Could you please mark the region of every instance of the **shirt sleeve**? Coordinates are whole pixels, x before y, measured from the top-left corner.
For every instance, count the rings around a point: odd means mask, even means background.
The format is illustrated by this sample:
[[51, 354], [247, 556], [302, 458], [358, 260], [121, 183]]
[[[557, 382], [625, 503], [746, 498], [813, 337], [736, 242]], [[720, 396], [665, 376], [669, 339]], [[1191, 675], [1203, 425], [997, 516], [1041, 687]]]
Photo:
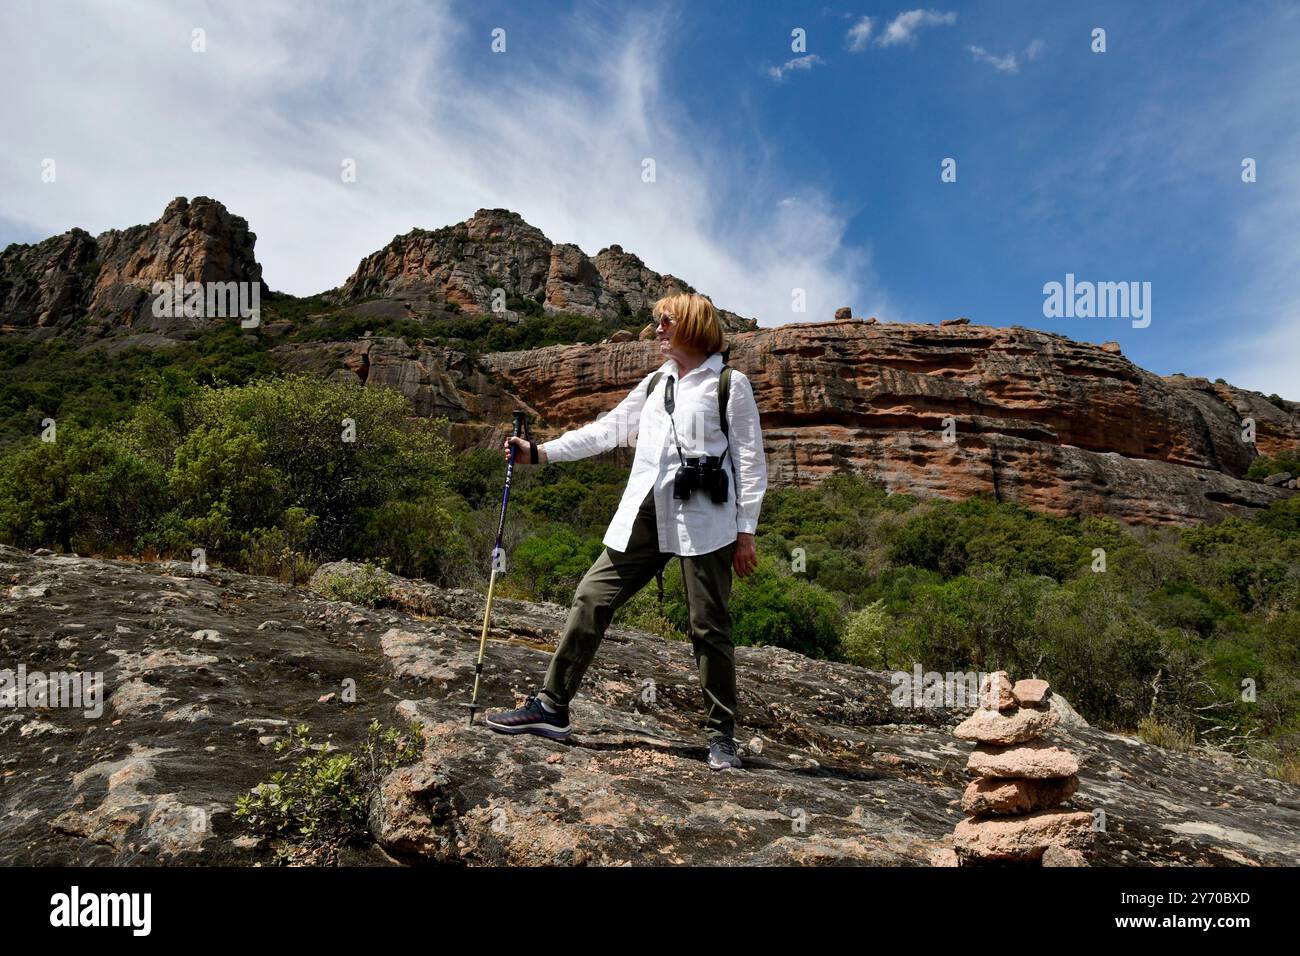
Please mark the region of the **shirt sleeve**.
[[728, 405], [728, 424], [733, 473], [736, 479], [737, 529], [739, 533], [755, 534], [762, 500], [767, 488], [767, 468], [758, 410], [750, 381], [737, 370], [732, 372]]
[[587, 425], [566, 432], [557, 438], [543, 443], [540, 447], [545, 450], [548, 462], [574, 461], [596, 455], [614, 448], [630, 446], [639, 429], [640, 416], [646, 400], [646, 386], [653, 372], [646, 375], [613, 410]]

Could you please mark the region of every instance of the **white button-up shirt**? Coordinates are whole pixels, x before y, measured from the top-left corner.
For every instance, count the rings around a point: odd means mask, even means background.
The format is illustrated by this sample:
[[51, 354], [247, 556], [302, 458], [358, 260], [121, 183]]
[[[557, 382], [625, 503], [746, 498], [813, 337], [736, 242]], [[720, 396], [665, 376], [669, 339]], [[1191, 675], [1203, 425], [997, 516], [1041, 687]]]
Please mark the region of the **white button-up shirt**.
[[[644, 377], [612, 411], [589, 424], [542, 444], [550, 463], [582, 459], [621, 446], [636, 447], [631, 474], [621, 502], [602, 542], [611, 550], [626, 551], [640, 505], [653, 488], [660, 551], [687, 556], [708, 554], [735, 541], [739, 532], [755, 533], [762, 499], [767, 488], [767, 468], [758, 411], [749, 379], [733, 367], [728, 404], [729, 448], [722, 472], [728, 476], [728, 501], [715, 505], [708, 492], [697, 487], [686, 501], [673, 498], [673, 480], [680, 464], [673, 426], [684, 458], [723, 454], [728, 445], [719, 423], [718, 385], [723, 364], [721, 353], [715, 351], [699, 366], [682, 377], [675, 361], [669, 358], [659, 370], [664, 373], [651, 396], [646, 394], [653, 372]], [[674, 381], [674, 410], [671, 419], [663, 404], [669, 375]]]

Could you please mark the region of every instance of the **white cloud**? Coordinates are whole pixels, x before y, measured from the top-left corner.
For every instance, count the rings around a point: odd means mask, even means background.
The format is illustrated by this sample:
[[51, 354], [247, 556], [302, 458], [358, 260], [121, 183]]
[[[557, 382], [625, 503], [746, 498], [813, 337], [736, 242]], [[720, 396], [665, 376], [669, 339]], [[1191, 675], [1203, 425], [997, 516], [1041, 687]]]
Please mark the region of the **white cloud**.
[[1017, 59], [1014, 53], [999, 57], [991, 54], [980, 46], [970, 45], [968, 49], [976, 61], [988, 63], [1000, 72], [1018, 72], [1019, 67]]
[[824, 63], [820, 57], [814, 54], [794, 58], [777, 67], [769, 67], [767, 72], [774, 80], [781, 81], [786, 74], [795, 70], [810, 70], [814, 65]]
[[928, 27], [954, 24], [957, 19], [957, 12], [915, 9], [897, 15], [886, 27], [884, 31], [876, 40], [877, 46], [889, 46], [905, 44], [911, 45], [915, 43], [916, 34], [922, 29]]
[[[1300, 27], [1300, 11], [1292, 9], [1278, 21], [1238, 22], [1226, 41], [1238, 53], [1240, 67], [1212, 80], [1217, 93], [1171, 115], [1164, 100], [1151, 106], [1152, 146], [1156, 158], [1151, 167], [1176, 163], [1201, 182], [1223, 183], [1233, 209], [1231, 242], [1222, 262], [1204, 266], [1224, 271], [1225, 277], [1194, 310], [1209, 339], [1184, 362], [1209, 378], [1222, 377], [1237, 386], [1300, 401], [1300, 238], [1294, 225], [1300, 220], [1300, 167], [1288, 159], [1300, 153], [1300, 129], [1293, 120], [1300, 112], [1300, 61], [1295, 58], [1295, 38]], [[1240, 161], [1247, 156], [1257, 159], [1257, 183], [1242, 182]]]
[[848, 47], [852, 52], [861, 52], [867, 46], [871, 36], [873, 25], [873, 18], [864, 16], [854, 24], [847, 33]]
[[[480, 207], [510, 207], [557, 242], [575, 242], [589, 255], [614, 242], [709, 294], [718, 305], [774, 326], [798, 319], [826, 321], [840, 304], [881, 311], [884, 300], [871, 277], [869, 251], [845, 244], [845, 215], [827, 196], [764, 165], [771, 150], [752, 133], [697, 121], [664, 92], [663, 77], [680, 61], [673, 45], [681, 25], [661, 10], [613, 14], [595, 6], [563, 24], [564, 44], [529, 48], [526, 31], [509, 31], [506, 54], [489, 53], [490, 38], [446, 2], [372, 10], [345, 4], [302, 6], [285, 3], [175, 5], [161, 3], [6, 5], [0, 10], [0, 79], [23, 94], [0, 97], [0, 218], [45, 236], [79, 225], [93, 233], [153, 221], [174, 196], [212, 195], [251, 223], [267, 282], [274, 288], [304, 295], [339, 285], [365, 256], [413, 227], [432, 228], [461, 221]], [[197, 24], [207, 30], [207, 53], [192, 53], [189, 33]], [[57, 159], [58, 183], [40, 183], [43, 157]], [[358, 181], [345, 185], [339, 173], [344, 158], [356, 159]], [[791, 314], [791, 292], [807, 289], [808, 313]], [[642, 161], [654, 158], [658, 182], [642, 182]]]
[[[1300, 173], [1284, 163], [1261, 171], [1274, 199], [1264, 203], [1250, 201], [1260, 184], [1234, 183], [1243, 196], [1234, 238], [1238, 260], [1231, 264], [1242, 278], [1232, 291], [1231, 301], [1213, 306], [1218, 324], [1234, 331], [1222, 335], [1212, 357], [1213, 377], [1220, 376], [1237, 386], [1300, 401], [1300, 240], [1296, 240], [1294, 225], [1300, 215]], [[1280, 136], [1276, 155], [1293, 155], [1300, 142], [1300, 134]]]
[[[982, 47], [975, 45], [968, 45], [968, 49], [975, 61], [987, 63], [999, 72], [1015, 73], [1019, 71], [1020, 63], [1016, 53], [1012, 52], [1001, 56], [991, 53]], [[1046, 45], [1041, 40], [1035, 39], [1026, 48], [1023, 53], [1025, 60], [1031, 62], [1038, 59]]]

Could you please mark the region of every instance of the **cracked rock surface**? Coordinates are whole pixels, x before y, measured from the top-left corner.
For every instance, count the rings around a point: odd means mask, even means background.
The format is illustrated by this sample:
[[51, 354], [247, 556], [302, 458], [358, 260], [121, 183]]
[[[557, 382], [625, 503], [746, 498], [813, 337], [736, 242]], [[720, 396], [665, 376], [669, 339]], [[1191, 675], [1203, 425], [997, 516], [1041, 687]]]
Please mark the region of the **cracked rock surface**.
[[[231, 815], [236, 799], [284, 767], [271, 745], [300, 722], [341, 749], [358, 747], [372, 718], [392, 727], [420, 719], [428, 736], [422, 759], [386, 778], [369, 808], [374, 843], [345, 853], [343, 863], [469, 864], [926, 865], [953, 845], [971, 748], [952, 736], [972, 710], [895, 708], [889, 675], [770, 648], [737, 648], [741, 770], [709, 770], [697, 676], [689, 644], [612, 627], [572, 706], [575, 734], [569, 742], [497, 734], [466, 719], [484, 604], [479, 593], [394, 581], [394, 607], [370, 610], [261, 578], [217, 570], [195, 576], [188, 563], [97, 560], [0, 548], [0, 669], [102, 672], [104, 695], [100, 717], [67, 707], [21, 707], [0, 695], [0, 864], [253, 864], [270, 860], [270, 849], [246, 834]], [[1270, 779], [1259, 764], [1212, 752], [1175, 753], [1088, 726], [1063, 712], [1046, 736], [1080, 757], [1079, 786], [1063, 809], [1106, 813], [1090, 855], [1093, 865], [1300, 865], [1300, 788]], [[514, 705], [538, 686], [568, 610], [556, 605], [497, 599], [479, 702], [490, 710]], [[354, 680], [355, 703], [339, 692]]]

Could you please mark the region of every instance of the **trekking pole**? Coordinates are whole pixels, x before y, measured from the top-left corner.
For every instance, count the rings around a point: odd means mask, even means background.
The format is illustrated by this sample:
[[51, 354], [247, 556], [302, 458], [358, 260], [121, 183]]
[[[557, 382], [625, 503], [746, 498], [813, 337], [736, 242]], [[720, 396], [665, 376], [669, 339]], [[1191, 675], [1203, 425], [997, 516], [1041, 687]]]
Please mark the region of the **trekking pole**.
[[[473, 727], [477, 704], [477, 699], [483, 667], [484, 656], [496, 577], [502, 562], [502, 541], [507, 511], [512, 474], [518, 446], [511, 445], [506, 471], [502, 508], [492, 558], [492, 562], [487, 599], [476, 665], [472, 699], [470, 703], [461, 705], [470, 708], [469, 725]], [[513, 414], [513, 437], [524, 436], [527, 413], [517, 409]]]

